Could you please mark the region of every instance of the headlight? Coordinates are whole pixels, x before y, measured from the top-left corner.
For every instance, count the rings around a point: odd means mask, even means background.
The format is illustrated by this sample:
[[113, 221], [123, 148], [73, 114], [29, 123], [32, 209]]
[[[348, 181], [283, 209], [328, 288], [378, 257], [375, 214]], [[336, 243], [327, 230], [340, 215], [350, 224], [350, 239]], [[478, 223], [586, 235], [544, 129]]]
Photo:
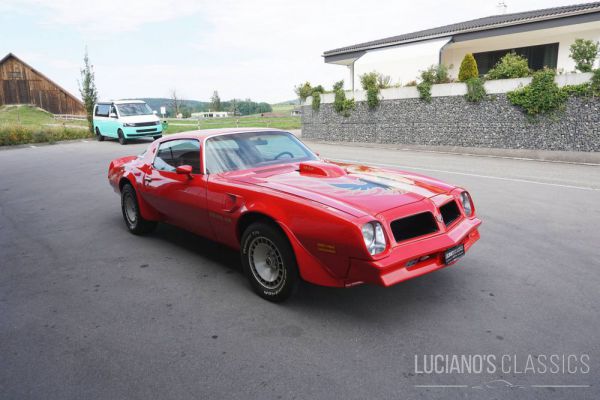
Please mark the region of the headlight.
[[157, 125], [161, 125], [161, 121], [159, 120], [158, 122], [157, 120], [155, 124]]
[[372, 255], [378, 254], [385, 250], [386, 246], [386, 241], [382, 226], [379, 222], [374, 221], [366, 224], [361, 228], [362, 233], [364, 241], [368, 251]]
[[466, 215], [469, 217], [473, 215], [473, 207], [470, 196], [467, 192], [462, 192], [460, 196], [461, 198], [461, 202]]
[[134, 127], [135, 125], [135, 123], [123, 123], [123, 126], [126, 127]]

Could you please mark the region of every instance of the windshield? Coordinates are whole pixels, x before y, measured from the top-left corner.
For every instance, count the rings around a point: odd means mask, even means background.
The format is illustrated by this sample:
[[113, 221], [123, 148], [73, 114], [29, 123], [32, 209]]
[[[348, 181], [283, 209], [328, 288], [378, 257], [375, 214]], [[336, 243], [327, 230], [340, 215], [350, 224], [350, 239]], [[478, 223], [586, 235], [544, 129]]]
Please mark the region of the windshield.
[[145, 103], [127, 103], [125, 104], [118, 104], [116, 105], [121, 116], [149, 115], [153, 114], [153, 113], [149, 106]]
[[284, 132], [247, 132], [209, 138], [206, 143], [205, 152], [207, 173], [218, 173], [230, 171], [248, 169], [262, 166], [312, 160], [317, 160], [316, 156], [297, 139], [291, 134]]

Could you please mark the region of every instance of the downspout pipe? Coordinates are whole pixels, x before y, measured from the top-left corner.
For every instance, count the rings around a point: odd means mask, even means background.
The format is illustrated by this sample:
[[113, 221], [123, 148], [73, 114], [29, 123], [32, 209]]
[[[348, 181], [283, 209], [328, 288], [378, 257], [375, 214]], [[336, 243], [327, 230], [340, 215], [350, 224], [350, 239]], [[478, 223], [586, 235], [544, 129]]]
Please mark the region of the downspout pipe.
[[450, 44], [454, 42], [454, 36], [450, 37], [446, 43], [440, 48], [438, 58], [438, 65], [441, 65], [442, 63], [442, 54], [445, 48]]

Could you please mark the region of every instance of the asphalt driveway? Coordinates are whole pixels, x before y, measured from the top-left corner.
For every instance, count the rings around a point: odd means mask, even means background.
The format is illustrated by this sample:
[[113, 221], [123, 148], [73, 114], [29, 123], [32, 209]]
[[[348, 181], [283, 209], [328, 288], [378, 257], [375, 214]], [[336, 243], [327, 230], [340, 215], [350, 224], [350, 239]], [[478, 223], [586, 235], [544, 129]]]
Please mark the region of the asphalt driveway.
[[[282, 306], [269, 303], [254, 295], [241, 272], [237, 253], [166, 224], [148, 237], [129, 235], [122, 221], [118, 198], [107, 184], [106, 171], [111, 158], [140, 153], [147, 144], [120, 145], [115, 142], [76, 142], [0, 151], [0, 399], [297, 399], [520, 398], [559, 399], [600, 398], [600, 167], [594, 166], [318, 144], [312, 145], [323, 157], [395, 165], [468, 187], [483, 221], [480, 240], [460, 264], [388, 289], [364, 286], [344, 290], [303, 285], [298, 294]], [[428, 354], [511, 357], [514, 368], [492, 372], [423, 373]], [[576, 355], [576, 373], [522, 372], [530, 355], [537, 361], [541, 355]]]

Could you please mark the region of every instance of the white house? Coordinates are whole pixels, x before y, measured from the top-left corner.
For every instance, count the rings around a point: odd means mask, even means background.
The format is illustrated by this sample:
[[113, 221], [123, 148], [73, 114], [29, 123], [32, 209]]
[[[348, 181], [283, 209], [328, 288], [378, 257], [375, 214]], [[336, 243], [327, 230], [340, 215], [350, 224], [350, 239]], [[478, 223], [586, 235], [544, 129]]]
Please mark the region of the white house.
[[421, 71], [433, 64], [441, 63], [453, 67], [450, 71], [452, 77], [456, 79], [462, 58], [468, 53], [473, 53], [481, 74], [487, 73], [505, 53], [513, 51], [526, 57], [531, 68], [540, 69], [545, 66], [567, 72], [574, 70], [575, 64], [569, 56], [569, 48], [576, 38], [591, 39], [600, 42], [600, 2], [574, 5], [492, 16], [353, 45], [327, 51], [323, 55], [326, 63], [343, 65], [349, 69], [349, 83], [352, 90], [360, 88], [359, 76], [367, 72], [376, 71], [390, 76], [394, 82], [406, 83], [415, 79]]

